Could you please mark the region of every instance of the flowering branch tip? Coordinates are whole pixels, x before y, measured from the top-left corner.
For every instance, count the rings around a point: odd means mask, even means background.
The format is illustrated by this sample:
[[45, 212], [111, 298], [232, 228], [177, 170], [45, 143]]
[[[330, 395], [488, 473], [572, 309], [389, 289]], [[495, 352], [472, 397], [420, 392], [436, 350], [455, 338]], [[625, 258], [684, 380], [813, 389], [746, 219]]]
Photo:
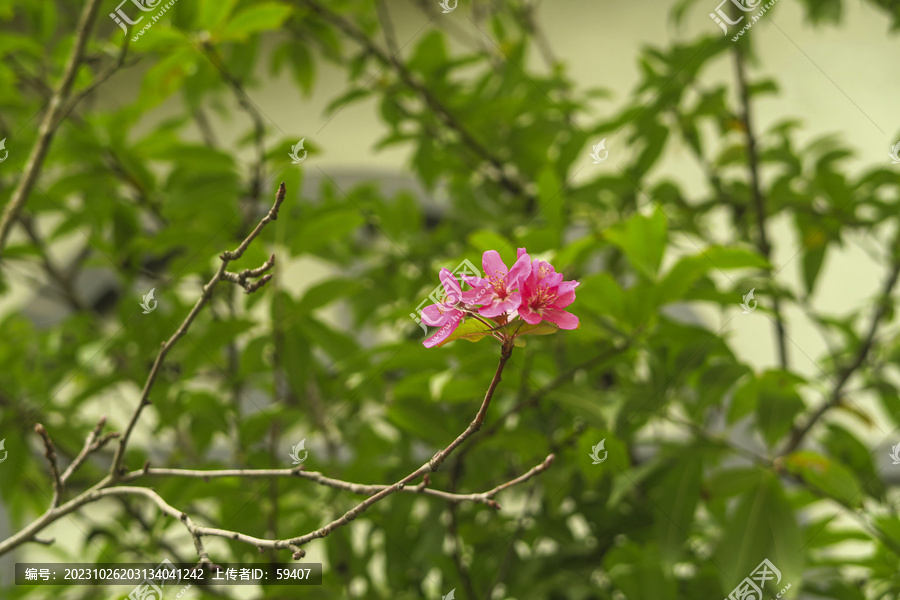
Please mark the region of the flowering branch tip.
[[[579, 318], [565, 310], [575, 299], [575, 288], [579, 285], [579, 281], [566, 281], [548, 262], [537, 259], [532, 260], [524, 248], [518, 248], [516, 261], [511, 268], [507, 267], [496, 250], [484, 251], [482, 264], [485, 277], [462, 275], [462, 281], [473, 289], [464, 291], [455, 275], [447, 269], [441, 269], [440, 279], [444, 292], [443, 300], [422, 310], [421, 323], [441, 328], [423, 343], [428, 348], [439, 346], [459, 338], [475, 341], [489, 335], [499, 340], [507, 357], [513, 345], [524, 345], [524, 340], [518, 340], [521, 336], [553, 333], [559, 329], [578, 329]], [[475, 320], [460, 329], [467, 319]]]

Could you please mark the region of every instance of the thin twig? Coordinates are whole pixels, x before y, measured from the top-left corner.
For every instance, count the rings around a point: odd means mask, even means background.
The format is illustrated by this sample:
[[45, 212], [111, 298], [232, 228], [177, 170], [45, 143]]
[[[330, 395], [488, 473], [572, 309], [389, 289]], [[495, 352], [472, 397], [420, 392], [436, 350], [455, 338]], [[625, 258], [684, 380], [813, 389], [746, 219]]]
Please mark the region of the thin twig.
[[[317, 472], [308, 472], [300, 468], [286, 469], [244, 469], [198, 470], [167, 468], [147, 468], [133, 471], [118, 478], [118, 482], [127, 483], [147, 476], [156, 477], [177, 477], [207, 480], [221, 478], [274, 478], [278, 477], [291, 478], [302, 478], [326, 486], [356, 494], [369, 496], [389, 489], [394, 486], [381, 484], [361, 484], [334, 479]], [[479, 493], [461, 494], [434, 489], [421, 484], [413, 487], [405, 486], [397, 491], [402, 492], [426, 495], [443, 499], [453, 503], [470, 502], [484, 504], [496, 509], [501, 507], [493, 498], [500, 492], [512, 486], [525, 481], [547, 469], [554, 458], [551, 454], [544, 461], [516, 479], [498, 486], [486, 492]]]
[[68, 302], [72, 309], [82, 312], [87, 312], [91, 308], [83, 303], [78, 296], [70, 276], [66, 275], [52, 260], [49, 250], [44, 241], [39, 235], [30, 216], [21, 213], [19, 220], [22, 226], [32, 243], [38, 250], [43, 269], [54, 282], [58, 285], [63, 296]]
[[42, 439], [45, 449], [45, 456], [50, 466], [51, 473], [53, 478], [53, 484], [54, 490], [51, 502], [51, 507], [55, 508], [59, 506], [62, 496], [64, 488], [64, 483], [60, 475], [55, 448], [43, 424], [37, 423], [34, 428], [35, 432], [39, 434]]
[[[490, 151], [487, 146], [478, 141], [474, 136], [429, 88], [417, 80], [410, 70], [394, 55], [390, 54], [378, 45], [353, 23], [339, 15], [315, 0], [303, 0], [303, 3], [324, 19], [333, 24], [368, 51], [382, 64], [393, 68], [405, 85], [418, 94], [426, 104], [444, 123], [448, 127], [457, 133], [465, 146], [473, 151], [494, 168], [493, 176], [499, 184], [512, 194], [526, 199], [529, 207], [535, 206], [537, 197], [522, 183], [525, 179], [511, 163], [506, 163]], [[514, 177], [509, 176], [507, 172], [512, 169], [516, 172]]]
[[[781, 455], [789, 454], [797, 448], [814, 425], [832, 408], [838, 405], [843, 395], [843, 391], [849, 379], [866, 361], [874, 345], [878, 329], [891, 307], [891, 296], [900, 276], [900, 259], [895, 259], [877, 300], [875, 309], [866, 335], [858, 349], [852, 361], [841, 370], [833, 389], [826, 402], [813, 413], [802, 427], [795, 427], [790, 439]], [[900, 241], [900, 233], [895, 244], [895, 249]]]
[[118, 432], [110, 432], [101, 439], [100, 434], [106, 423], [106, 416], [102, 416], [92, 431], [88, 436], [84, 445], [81, 451], [70, 464], [61, 476], [62, 483], [65, 484], [69, 478], [87, 458], [92, 453], [100, 449], [108, 440], [118, 436]]
[[231, 89], [240, 107], [249, 117], [253, 125], [256, 159], [250, 168], [251, 172], [250, 195], [245, 205], [244, 220], [245, 226], [260, 199], [264, 187], [265, 149], [265, 125], [262, 112], [251, 100], [244, 87], [243, 83], [226, 68], [226, 64], [219, 55], [211, 43], [204, 41], [201, 45], [202, 50], [213, 64], [220, 72]]
[[[107, 496], [122, 495], [141, 495], [151, 499], [164, 513], [177, 518], [184, 523], [195, 540], [195, 546], [200, 537], [209, 536], [222, 537], [251, 544], [261, 548], [281, 549], [289, 548], [295, 551], [302, 545], [313, 539], [325, 536], [332, 529], [350, 522], [356, 516], [345, 519], [347, 515], [313, 533], [290, 540], [282, 540], [257, 538], [235, 531], [197, 526], [184, 512], [176, 509], [170, 505], [156, 492], [148, 488], [132, 486], [116, 486], [103, 489], [96, 489], [90, 492], [90, 497], [85, 503], [94, 501]], [[553, 462], [554, 456], [550, 455], [543, 461], [519, 477], [497, 486], [489, 491], [478, 494], [454, 494], [443, 492], [432, 494], [449, 500], [455, 503], [466, 501], [488, 504], [496, 508], [500, 508], [493, 499], [498, 493], [524, 482], [546, 470]], [[341, 481], [339, 488], [358, 493], [368, 493], [374, 487], [382, 488], [379, 492], [356, 507], [374, 504], [373, 498], [379, 495], [383, 497], [394, 491], [408, 491], [412, 493], [427, 493], [426, 481], [407, 489], [402, 487], [394, 490], [397, 485], [389, 486], [364, 486]], [[122, 478], [122, 481], [133, 479], [135, 475], [183, 475], [190, 472], [185, 470], [147, 469], [146, 473], [142, 472], [133, 473]], [[282, 475], [284, 470], [235, 470], [243, 476], [263, 476]], [[416, 472], [427, 477], [428, 462]], [[205, 551], [201, 556], [201, 563], [204, 559]], [[344, 521], [339, 525], [334, 525], [339, 521]], [[198, 549], [199, 554], [202, 549], [202, 544]], [[208, 555], [204, 560], [209, 561]]]
[[[70, 98], [60, 113], [54, 125], [55, 128], [61, 123], [82, 100], [107, 80], [123, 66], [126, 56], [130, 38], [126, 35], [124, 38], [118, 54], [114, 62], [110, 64], [100, 73], [95, 77], [91, 84]], [[129, 66], [133, 66], [137, 61], [133, 61]]]
[[138, 405], [134, 412], [116, 451], [110, 471], [110, 475], [114, 478], [120, 474], [126, 448], [131, 435], [144, 407], [150, 404], [149, 396], [164, 360], [169, 351], [186, 332], [196, 317], [209, 300], [213, 290], [220, 280], [224, 278], [229, 262], [239, 259], [246, 250], [249, 245], [269, 222], [277, 219], [279, 209], [285, 197], [285, 186], [282, 182], [277, 192], [274, 205], [253, 230], [234, 251], [225, 251], [220, 256], [222, 262], [218, 270], [203, 288], [201, 296], [180, 326], [162, 346], [155, 360], [141, 393]]
[[[475, 590], [470, 571], [463, 560], [463, 542], [458, 530], [458, 518], [459, 504], [451, 503], [448, 508], [449, 521], [447, 527], [447, 533], [452, 542], [451, 557], [455, 565], [457, 573], [467, 598], [476, 598], [477, 594]], [[448, 485], [448, 492], [455, 493], [460, 479], [463, 465], [462, 454], [458, 453], [454, 459], [450, 471], [450, 479]]]
[[[152, 475], [177, 475], [207, 478], [214, 476], [257, 476], [288, 475], [283, 470], [242, 470], [195, 472], [184, 470], [151, 469], [148, 461], [141, 470], [124, 475], [115, 466], [104, 479], [63, 505], [50, 507], [43, 515], [9, 538], [0, 543], [0, 556], [27, 541], [35, 541], [37, 534], [51, 523], [87, 504], [108, 496], [141, 495], [150, 499], [165, 513], [182, 521], [196, 541], [205, 536], [221, 537], [250, 544], [262, 549], [289, 549], [298, 561], [306, 552], [300, 547], [315, 539], [327, 536], [333, 530], [347, 524], [372, 505], [391, 494], [405, 490], [416, 478], [423, 477], [422, 483], [409, 487], [413, 492], [437, 496], [454, 502], [469, 501], [487, 504], [495, 508], [500, 507], [493, 499], [495, 495], [544, 471], [553, 461], [552, 455], [523, 475], [481, 494], [451, 494], [428, 489], [427, 474], [438, 468], [457, 446], [480, 429], [494, 393], [501, 379], [502, 372], [512, 352], [512, 343], [503, 345], [499, 364], [476, 417], [454, 441], [413, 472], [393, 485], [380, 487], [378, 491], [334, 521], [308, 534], [290, 539], [265, 539], [223, 529], [198, 526], [184, 513], [173, 508], [158, 494], [148, 488], [128, 486], [111, 486], [118, 481], [128, 481], [134, 478]], [[290, 476], [308, 477], [321, 483], [339, 485], [344, 489], [366, 493], [373, 492], [373, 486], [360, 486], [327, 478], [318, 474], [308, 474], [299, 469], [290, 471]], [[228, 259], [239, 257], [247, 245], [243, 243], [235, 252], [227, 254]], [[203, 562], [205, 553], [200, 545], [197, 549]], [[191, 323], [189, 318], [180, 328], [181, 332]], [[118, 454], [124, 453], [124, 444], [120, 443]], [[282, 184], [278, 195], [283, 199], [284, 188]], [[262, 227], [257, 227], [251, 235], [256, 236]], [[160, 361], [159, 357], [153, 368], [158, 371]], [[130, 424], [132, 430], [136, 420], [134, 416]], [[277, 213], [278, 201], [272, 211]]]
[[[758, 233], [757, 240], [757, 248], [769, 263], [771, 260], [772, 249], [768, 240], [766, 225], [766, 211], [765, 200], [762, 194], [758, 167], [759, 161], [756, 138], [754, 133], [750, 109], [749, 88], [746, 77], [744, 63], [743, 49], [738, 45], [734, 52], [739, 94], [742, 114], [741, 118], [745, 128], [747, 152], [750, 174], [750, 181], [751, 191], [755, 206]], [[779, 295], [775, 292], [772, 296], [773, 311], [775, 318], [779, 363], [782, 369], [788, 369], [787, 340], [784, 318], [782, 314]]]

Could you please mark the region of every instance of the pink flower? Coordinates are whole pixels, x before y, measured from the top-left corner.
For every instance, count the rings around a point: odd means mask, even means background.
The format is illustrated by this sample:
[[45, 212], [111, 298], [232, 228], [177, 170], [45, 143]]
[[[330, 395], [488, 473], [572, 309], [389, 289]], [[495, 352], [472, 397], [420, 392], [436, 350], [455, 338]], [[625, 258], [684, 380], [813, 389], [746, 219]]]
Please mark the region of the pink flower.
[[575, 289], [580, 283], [576, 281], [563, 281], [563, 275], [556, 272], [553, 266], [546, 262], [535, 259], [532, 263], [530, 272], [519, 281], [519, 290], [521, 294], [521, 304], [518, 309], [518, 315], [526, 322], [533, 325], [540, 323], [542, 320], [554, 323], [562, 329], [576, 329], [579, 324], [578, 317], [562, 309], [570, 305], [575, 299]]
[[517, 254], [518, 258], [511, 269], [507, 269], [498, 252], [494, 250], [484, 251], [482, 264], [485, 274], [484, 278], [463, 276], [466, 282], [473, 286], [473, 290], [468, 293], [473, 304], [485, 304], [478, 311], [480, 315], [491, 318], [496, 317], [517, 309], [521, 302], [521, 294], [516, 290], [519, 286], [519, 279], [528, 274], [530, 267], [530, 258], [524, 248], [519, 248]]
[[459, 325], [466, 313], [456, 308], [457, 303], [464, 300], [470, 292], [463, 293], [458, 282], [453, 274], [448, 269], [444, 268], [440, 272], [440, 279], [446, 295], [441, 303], [426, 306], [422, 311], [421, 319], [426, 325], [441, 327], [437, 333], [423, 342], [424, 347], [430, 348], [438, 344], [451, 335]]
[[461, 337], [474, 341], [489, 336], [500, 340], [508, 350], [518, 337], [528, 335], [544, 335], [553, 330], [547, 328], [521, 329], [521, 321], [535, 326], [544, 321], [554, 324], [562, 329], [578, 329], [579, 319], [564, 309], [574, 302], [577, 281], [563, 281], [563, 275], [556, 272], [553, 266], [542, 260], [531, 260], [525, 248], [518, 248], [516, 261], [509, 270], [496, 250], [484, 251], [482, 263], [485, 277], [461, 275], [464, 282], [474, 287], [468, 291], [462, 291], [460, 283], [452, 272], [445, 268], [440, 271], [440, 278], [445, 294], [444, 299], [422, 309], [420, 323], [441, 328], [423, 343], [425, 347], [431, 348], [446, 342], [467, 318], [477, 319], [482, 324], [465, 329]]

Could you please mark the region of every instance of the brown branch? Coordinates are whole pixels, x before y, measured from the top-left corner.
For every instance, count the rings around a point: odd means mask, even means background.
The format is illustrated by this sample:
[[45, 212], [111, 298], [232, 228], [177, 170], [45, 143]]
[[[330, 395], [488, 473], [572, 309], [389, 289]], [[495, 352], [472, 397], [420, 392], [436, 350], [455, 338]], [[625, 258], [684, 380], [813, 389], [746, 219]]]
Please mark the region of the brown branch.
[[[795, 427], [791, 437], [784, 450], [780, 455], [784, 456], [794, 451], [802, 442], [805, 437], [815, 424], [832, 408], [839, 405], [845, 387], [850, 378], [866, 361], [874, 345], [878, 329], [891, 307], [891, 296], [900, 276], [900, 258], [895, 258], [894, 263], [887, 277], [877, 300], [877, 304], [866, 335], [856, 353], [852, 361], [841, 370], [833, 389], [826, 402], [813, 413], [802, 427]], [[894, 243], [895, 250], [900, 244], [900, 235], [898, 235]]]
[[[355, 518], [342, 518], [310, 534], [289, 540], [272, 540], [253, 537], [235, 531], [198, 526], [183, 512], [172, 507], [156, 492], [148, 488], [132, 486], [116, 486], [92, 491], [86, 503], [108, 496], [119, 495], [141, 495], [151, 499], [164, 513], [177, 518], [183, 522], [193, 537], [202, 561], [208, 562], [209, 558], [198, 543], [203, 536], [221, 537], [251, 544], [260, 548], [281, 549], [287, 548], [297, 553], [301, 545], [319, 537], [324, 537], [331, 530], [321, 533], [329, 527], [335, 528], [348, 523]], [[546, 470], [553, 462], [555, 456], [549, 455], [544, 461], [518, 477], [486, 492], [474, 494], [454, 494], [427, 489], [427, 473], [423, 473], [423, 482], [410, 488], [403, 487], [393, 490], [397, 486], [367, 486], [320, 477], [313, 479], [321, 483], [328, 479], [328, 485], [356, 493], [368, 493], [375, 488], [380, 488], [379, 494], [387, 495], [393, 491], [405, 491], [412, 493], [437, 492], [429, 494], [446, 499], [454, 503], [468, 501], [487, 504], [495, 508], [500, 506], [492, 499], [499, 493], [530, 479]], [[196, 471], [173, 469], [148, 469], [144, 471], [137, 471], [124, 476], [120, 481], [129, 481], [145, 475], [198, 477], [225, 476], [252, 477], [295, 476], [306, 472], [296, 470], [264, 470]], [[375, 504], [372, 496], [358, 506]], [[417, 472], [428, 468], [428, 462]], [[339, 526], [334, 524], [342, 520]]]
[[61, 115], [64, 110], [75, 78], [83, 59], [85, 48], [99, 8], [100, 0], [87, 0], [80, 17], [74, 43], [71, 51], [57, 92], [52, 98], [39, 128], [38, 139], [29, 156], [23, 175], [13, 192], [0, 220], [0, 257], [1, 257], [11, 230], [27, 200], [40, 173]]
[[251, 166], [250, 198], [246, 204], [247, 209], [244, 215], [244, 224], [247, 225], [248, 217], [252, 215], [262, 193], [264, 185], [265, 151], [265, 125], [262, 112], [252, 101], [244, 88], [243, 83], [226, 68], [226, 64], [209, 41], [202, 41], [201, 49], [207, 57], [220, 72], [231, 89], [240, 107], [248, 116], [253, 124], [256, 159]]
[[255, 269], [246, 269], [240, 273], [224, 272], [222, 279], [238, 285], [244, 289], [246, 294], [250, 294], [263, 286], [272, 278], [272, 274], [267, 274], [256, 281], [248, 282], [248, 278], [258, 278], [275, 265], [275, 257], [273, 253], [263, 265]]
[[99, 450], [111, 439], [118, 437], [118, 432], [110, 432], [101, 438], [100, 434], [106, 423], [106, 416], [102, 416], [92, 431], [88, 436], [84, 445], [81, 451], [63, 473], [61, 476], [62, 483], [65, 484], [69, 478], [91, 454]]
[[485, 428], [483, 435], [475, 440], [460, 451], [459, 456], [467, 454], [478, 444], [479, 440], [484, 440], [495, 433], [505, 423], [509, 417], [537, 404], [546, 393], [569, 381], [574, 374], [581, 370], [601, 364], [612, 357], [626, 350], [633, 343], [631, 338], [622, 343], [563, 372], [546, 385], [534, 391], [513, 406]]
[[[234, 251], [225, 251], [219, 256], [222, 262], [218, 270], [203, 288], [201, 296], [183, 322], [167, 341], [163, 343], [141, 392], [140, 399], [116, 451], [110, 471], [110, 476], [114, 479], [121, 474], [122, 464], [127, 444], [144, 407], [150, 404], [149, 396], [164, 360], [169, 351], [186, 332], [196, 317], [209, 300], [215, 287], [225, 276], [226, 268], [230, 262], [239, 259], [246, 250], [249, 245], [269, 222], [277, 219], [279, 209], [285, 197], [286, 192], [284, 183], [280, 184], [274, 205], [253, 230]], [[256, 288], [260, 287], [262, 283], [256, 282]]]
[[[765, 200], [762, 194], [759, 173], [759, 160], [750, 109], [749, 88], [745, 74], [744, 57], [742, 48], [739, 44], [734, 51], [735, 64], [741, 108], [741, 119], [745, 127], [747, 152], [750, 174], [750, 186], [755, 208], [758, 233], [757, 246], [761, 254], [770, 262], [772, 249], [767, 237]], [[785, 324], [778, 293], [774, 293], [772, 297], [779, 361], [782, 370], [788, 368], [787, 346]]]
[[45, 456], [50, 466], [51, 473], [53, 478], [54, 490], [51, 502], [51, 507], [54, 508], [58, 507], [61, 500], [64, 488], [64, 482], [61, 478], [58, 466], [55, 448], [43, 424], [37, 423], [34, 428], [35, 432], [39, 434], [42, 439], [45, 450]]
[[62, 294], [72, 309], [82, 312], [86, 312], [92, 309], [81, 301], [77, 294], [71, 277], [63, 272], [52, 260], [48, 249], [44, 241], [39, 235], [30, 216], [21, 213], [19, 221], [32, 243], [38, 250], [42, 266], [47, 275], [58, 285]]
[[[179, 477], [205, 480], [230, 477], [245, 478], [271, 478], [280, 477], [305, 479], [326, 486], [356, 494], [369, 496], [394, 487], [390, 485], [378, 484], [361, 484], [334, 479], [317, 472], [308, 472], [300, 468], [286, 469], [245, 469], [197, 470], [166, 468], [146, 468], [133, 471], [118, 478], [119, 482], [128, 483], [146, 476], [165, 477]], [[503, 490], [523, 482], [546, 470], [554, 460], [551, 454], [540, 464], [513, 480], [498, 486], [486, 492], [479, 493], [461, 494], [429, 488], [429, 480], [412, 487], [406, 486], [397, 491], [408, 493], [420, 494], [440, 498], [455, 504], [469, 502], [484, 504], [496, 509], [501, 507], [493, 498]]]
[[[151, 469], [148, 461], [141, 470], [122, 475], [116, 465], [103, 480], [63, 505], [50, 507], [44, 514], [14, 535], [0, 543], [0, 556], [23, 543], [37, 540], [36, 535], [51, 523], [87, 504], [108, 496], [141, 495], [152, 500], [163, 512], [182, 521], [193, 537], [201, 562], [209, 560], [200, 542], [203, 536], [215, 536], [251, 544], [260, 549], [289, 549], [296, 560], [306, 555], [301, 546], [315, 539], [327, 536], [333, 530], [347, 524], [372, 505], [391, 494], [407, 490], [443, 498], [453, 502], [472, 501], [500, 508], [493, 498], [499, 493], [531, 478], [547, 469], [553, 461], [553, 454], [523, 475], [483, 493], [469, 494], [454, 494], [429, 489], [428, 473], [437, 469], [457, 446], [480, 429], [494, 393], [501, 379], [501, 374], [512, 352], [512, 343], [503, 345], [499, 364], [476, 417], [454, 441], [409, 475], [391, 486], [365, 486], [330, 479], [315, 473], [306, 473], [300, 469], [286, 470], [255, 470], [203, 471]], [[223, 529], [198, 526], [184, 513], [173, 508], [158, 494], [149, 488], [126, 486], [109, 487], [117, 481], [126, 482], [136, 478], [150, 475], [160, 475], [208, 478], [218, 476], [261, 477], [282, 476], [305, 477], [326, 485], [331, 485], [359, 493], [374, 493], [339, 518], [309, 534], [289, 539], [265, 539]], [[223, 255], [223, 261], [239, 257], [249, 242], [245, 241], [237, 250]], [[283, 183], [279, 190], [279, 198], [269, 215], [276, 213], [284, 194]], [[424, 479], [416, 486], [406, 487], [420, 476]], [[191, 322], [189, 317], [179, 330], [183, 332]], [[121, 442], [116, 456], [121, 456], [125, 446]], [[159, 356], [152, 369], [158, 370], [161, 360]], [[137, 419], [136, 415], [129, 424], [132, 430]], [[251, 235], [255, 237], [262, 226], [258, 226]], [[134, 414], [139, 414], [142, 403]]]
[[[463, 555], [463, 543], [458, 528], [458, 520], [459, 505], [453, 502], [447, 509], [448, 516], [447, 533], [452, 542], [451, 555], [461, 584], [468, 598], [475, 598], [479, 595], [475, 591], [470, 571], [464, 562]], [[454, 458], [449, 474], [448, 491], [455, 493], [463, 470], [463, 453], [458, 453]]]
[[[448, 127], [457, 133], [465, 146], [473, 151], [494, 168], [493, 176], [499, 184], [512, 194], [525, 198], [531, 208], [536, 204], [537, 198], [522, 182], [523, 178], [514, 165], [505, 162], [495, 155], [468, 130], [431, 90], [416, 79], [412, 72], [394, 55], [390, 54], [379, 46], [354, 24], [315, 0], [302, 0], [304, 4], [325, 20], [331, 23], [364, 48], [385, 66], [392, 67], [406, 86], [417, 93], [425, 103], [444, 123]], [[511, 169], [515, 171], [514, 178], [506, 174]]]

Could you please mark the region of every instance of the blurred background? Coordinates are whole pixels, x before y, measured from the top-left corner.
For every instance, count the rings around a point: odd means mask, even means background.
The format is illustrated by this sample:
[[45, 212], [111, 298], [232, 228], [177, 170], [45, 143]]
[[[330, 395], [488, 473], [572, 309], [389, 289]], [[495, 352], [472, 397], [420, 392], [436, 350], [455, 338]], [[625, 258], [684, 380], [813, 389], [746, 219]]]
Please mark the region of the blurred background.
[[[900, 522], [892, 447], [900, 443], [894, 288], [898, 273], [897, 168], [889, 155], [900, 137], [893, 115], [900, 79], [890, 77], [900, 11], [896, 3], [780, 0], [734, 43], [713, 21], [706, 2], [461, 2], [447, 13], [438, 2], [272, 2], [180, 0], [132, 42], [158, 8], [99, 3], [72, 91], [59, 91], [86, 2], [8, 2], [1, 8], [0, 129], [9, 156], [0, 166], [0, 198], [7, 209], [20, 188], [54, 93], [67, 106], [0, 254], [0, 432], [10, 459], [0, 464], [0, 540], [14, 533], [45, 511], [53, 487], [34, 423], [44, 423], [68, 465], [101, 414], [117, 432], [127, 425], [157, 350], [189, 312], [225, 249], [234, 248], [268, 209], [281, 180], [289, 190], [282, 212], [234, 268], [253, 268], [275, 253], [274, 280], [250, 296], [224, 283], [168, 359], [129, 445], [125, 464], [195, 468], [290, 468], [290, 448], [305, 438], [310, 470], [357, 483], [393, 483], [448, 444], [473, 418], [499, 358], [497, 345], [459, 341], [428, 351], [411, 313], [435, 289], [438, 271], [497, 249], [509, 265], [522, 245], [582, 284], [571, 308], [583, 325], [576, 331], [532, 338], [512, 356], [484, 429], [432, 476], [433, 488], [464, 493], [487, 491], [555, 455], [551, 469], [498, 496], [502, 511], [398, 493], [307, 548], [307, 561], [325, 564], [324, 584], [314, 597], [471, 598], [690, 598], [726, 596], [766, 558], [779, 568], [790, 598], [900, 598]], [[190, 535], [139, 497], [94, 502], [47, 528], [51, 546], [25, 543], [0, 557], [0, 588], [9, 597], [127, 597], [128, 588], [11, 586], [14, 561], [196, 561]], [[302, 535], [338, 516], [364, 498], [304, 481], [140, 479], [200, 523], [269, 538]], [[291, 556], [212, 538], [206, 548], [214, 562], [289, 561]], [[70, 497], [92, 486], [110, 468], [115, 439], [72, 477]], [[285, 588], [194, 588], [191, 597], [296, 597]], [[125, 34], [108, 16], [118, 8], [138, 22]], [[611, 460], [593, 466], [589, 450], [603, 439]], [[152, 288], [159, 308], [144, 315], [139, 304]], [[603, 139], [609, 157], [595, 165], [590, 152]], [[288, 154], [301, 139], [308, 156], [296, 165]], [[752, 15], [729, 2], [719, 6], [733, 17]], [[741, 311], [752, 288], [757, 306]]]

